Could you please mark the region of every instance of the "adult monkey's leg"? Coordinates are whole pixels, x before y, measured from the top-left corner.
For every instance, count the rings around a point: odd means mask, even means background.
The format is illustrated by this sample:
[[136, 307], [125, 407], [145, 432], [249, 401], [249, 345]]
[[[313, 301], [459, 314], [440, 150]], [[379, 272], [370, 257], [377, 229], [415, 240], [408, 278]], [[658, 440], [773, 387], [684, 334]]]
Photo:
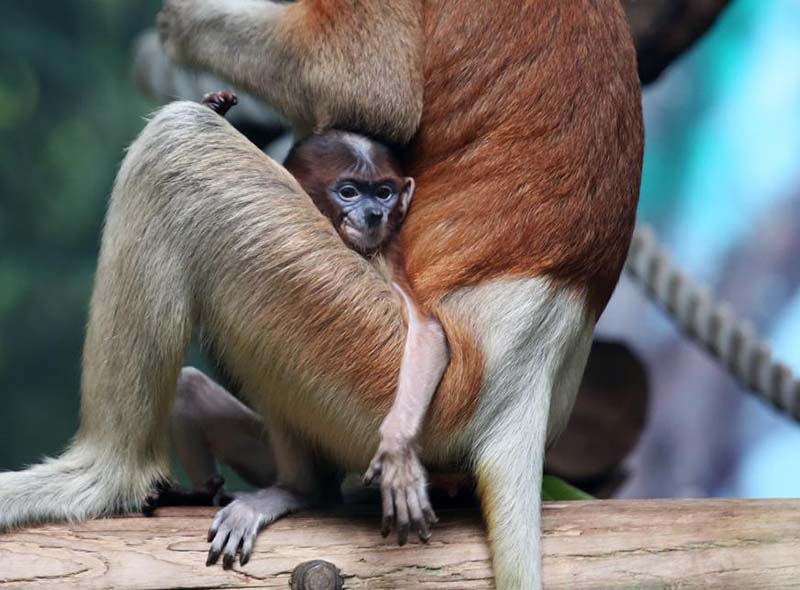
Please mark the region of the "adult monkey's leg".
[[[256, 493], [241, 496], [220, 512], [212, 525], [209, 564], [221, 556], [229, 567], [240, 550], [242, 563], [248, 560], [257, 532], [271, 521], [314, 501], [320, 490], [305, 442], [292, 437], [292, 430], [309, 434], [300, 417], [317, 414], [316, 423], [335, 422], [335, 412], [374, 434], [378, 412], [369, 417], [362, 402], [377, 395], [390, 400], [394, 390], [405, 329], [389, 285], [371, 265], [344, 246], [328, 221], [320, 214], [290, 174], [263, 155], [215, 113], [190, 103], [166, 108], [135, 145], [121, 173], [122, 198], [142, 183], [146, 189], [142, 200], [121, 213], [126, 217], [144, 216], [152, 226], [161, 228], [169, 238], [154, 240], [153, 247], [164, 246], [186, 274], [187, 297], [195, 303], [195, 316], [257, 409], [268, 415], [278, 470], [276, 485]], [[343, 427], [318, 439], [325, 450], [347, 454], [335, 447], [351, 447], [357, 427]]]
[[180, 463], [188, 475], [194, 491], [204, 495], [208, 490], [210, 483], [221, 479], [217, 463], [228, 465], [246, 481], [258, 487], [264, 487], [275, 482], [276, 468], [269, 436], [261, 417], [224, 388], [200, 371], [191, 367], [184, 367], [180, 374], [175, 402], [171, 416], [171, 437]]
[[159, 28], [166, 51], [175, 62], [207, 70], [258, 96], [302, 129], [309, 130], [338, 126], [401, 142], [409, 141], [418, 128], [422, 110], [421, 19], [419, 3], [409, 0], [395, 0], [391, 2], [332, 2], [324, 0], [306, 0], [289, 4], [258, 0], [165, 0], [159, 19]]
[[[138, 507], [156, 481], [166, 474], [169, 411], [192, 323], [198, 321], [259, 409], [286, 420], [299, 403], [309, 421], [338, 407], [340, 424], [352, 421], [359, 426], [338, 434], [345, 443], [350, 435], [375, 439], [381, 416], [375, 407], [389, 408], [401, 357], [405, 328], [390, 286], [366, 261], [345, 247], [293, 178], [206, 106], [177, 102], [158, 113], [131, 147], [121, 169], [111, 199], [97, 272], [84, 355], [80, 430], [72, 446], [60, 457], [24, 471], [0, 474], [0, 529], [45, 520], [82, 519]], [[264, 399], [265, 392], [283, 392], [281, 399]], [[371, 447], [358, 460], [366, 464]]]

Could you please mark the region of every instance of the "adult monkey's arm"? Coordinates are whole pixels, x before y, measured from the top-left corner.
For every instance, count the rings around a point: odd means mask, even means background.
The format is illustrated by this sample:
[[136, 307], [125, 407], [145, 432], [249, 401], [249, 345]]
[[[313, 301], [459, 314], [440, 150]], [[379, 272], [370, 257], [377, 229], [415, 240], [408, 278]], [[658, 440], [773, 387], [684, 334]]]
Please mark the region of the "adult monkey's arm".
[[260, 97], [304, 131], [328, 128], [333, 124], [352, 130], [362, 130], [392, 141], [407, 142], [417, 130], [422, 112], [421, 27], [419, 6], [412, 1], [343, 3], [338, 1], [281, 3], [258, 0], [166, 0], [158, 18], [159, 33], [166, 52], [175, 62], [209, 71]]
[[[637, 49], [640, 79], [643, 85], [651, 84], [675, 61], [707, 32], [729, 4], [731, 0], [622, 0]], [[200, 73], [184, 66], [176, 65], [167, 55], [159, 43], [155, 31], [142, 33], [134, 48], [133, 71], [138, 87], [148, 95], [160, 100], [181, 99], [197, 100], [206, 93], [221, 88], [225, 83], [207, 73]], [[275, 112], [258, 99], [239, 91], [242, 103], [230, 118], [234, 124], [243, 121], [259, 125], [274, 125], [281, 122]], [[225, 77], [226, 73], [221, 71], [220, 76]]]
[[[141, 33], [134, 43], [132, 50], [133, 58], [132, 71], [134, 82], [144, 94], [161, 102], [176, 100], [188, 100], [199, 102], [206, 94], [230, 87], [231, 83], [209, 73], [176, 65], [165, 52], [155, 30], [150, 29]], [[261, 100], [237, 88], [233, 88], [239, 100], [237, 107], [226, 114], [226, 118], [239, 129], [244, 126], [278, 131], [289, 126], [287, 121]]]

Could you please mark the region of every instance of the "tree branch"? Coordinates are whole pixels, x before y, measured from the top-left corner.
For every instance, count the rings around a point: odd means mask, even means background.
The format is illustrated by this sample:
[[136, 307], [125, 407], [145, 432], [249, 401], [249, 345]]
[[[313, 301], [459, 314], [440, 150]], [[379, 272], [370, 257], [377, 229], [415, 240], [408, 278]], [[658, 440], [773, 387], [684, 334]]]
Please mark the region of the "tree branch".
[[[0, 537], [0, 589], [41, 590], [60, 587], [135, 589], [208, 588], [288, 589], [293, 572], [296, 581], [309, 561], [322, 559], [332, 564], [333, 579], [319, 580], [325, 572], [317, 572], [317, 583], [293, 584], [297, 590], [342, 588], [341, 577], [349, 589], [488, 590], [494, 588], [486, 536], [478, 511], [442, 511], [431, 544], [397, 547], [392, 540], [381, 541], [378, 531], [379, 517], [372, 507], [349, 507], [337, 513], [308, 513], [285, 518], [267, 528], [259, 537], [252, 560], [244, 567], [236, 566], [231, 570], [203, 566], [207, 551], [206, 530], [214, 512], [210, 509], [160, 509], [154, 518], [137, 517], [94, 520], [74, 525], [51, 525], [17, 531]], [[544, 586], [551, 590], [568, 590], [652, 588], [771, 590], [796, 587], [800, 569], [796, 556], [800, 541], [796, 524], [800, 500], [631, 500], [545, 503], [543, 511]]]

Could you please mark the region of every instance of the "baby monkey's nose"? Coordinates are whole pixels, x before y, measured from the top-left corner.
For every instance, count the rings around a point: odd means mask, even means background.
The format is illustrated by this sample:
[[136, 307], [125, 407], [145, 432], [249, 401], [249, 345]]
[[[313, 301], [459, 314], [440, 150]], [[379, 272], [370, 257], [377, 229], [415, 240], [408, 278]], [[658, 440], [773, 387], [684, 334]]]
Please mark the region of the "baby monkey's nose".
[[369, 228], [374, 228], [380, 225], [383, 219], [383, 214], [381, 210], [375, 209], [370, 209], [365, 211], [365, 222]]

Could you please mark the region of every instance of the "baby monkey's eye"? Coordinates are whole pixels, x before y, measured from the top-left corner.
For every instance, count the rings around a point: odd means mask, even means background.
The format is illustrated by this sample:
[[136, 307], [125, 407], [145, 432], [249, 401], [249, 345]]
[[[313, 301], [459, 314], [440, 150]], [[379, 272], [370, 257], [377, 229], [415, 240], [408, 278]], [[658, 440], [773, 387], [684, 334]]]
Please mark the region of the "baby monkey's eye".
[[346, 200], [351, 200], [355, 199], [360, 196], [359, 190], [354, 186], [350, 184], [347, 184], [342, 186], [338, 189], [338, 193], [340, 197]]
[[393, 186], [386, 185], [382, 185], [377, 189], [375, 193], [376, 197], [382, 200], [387, 200], [393, 196], [394, 192]]

